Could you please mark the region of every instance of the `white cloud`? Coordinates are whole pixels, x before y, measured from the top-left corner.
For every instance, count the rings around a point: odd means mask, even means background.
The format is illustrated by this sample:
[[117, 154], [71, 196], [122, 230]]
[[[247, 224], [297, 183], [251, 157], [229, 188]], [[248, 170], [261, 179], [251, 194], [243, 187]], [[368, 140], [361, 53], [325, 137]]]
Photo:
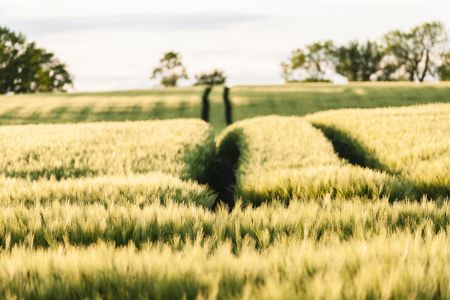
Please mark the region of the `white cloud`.
[[131, 14], [119, 15], [97, 16], [75, 17], [50, 17], [46, 18], [22, 17], [14, 17], [4, 18], [4, 22], [12, 24], [17, 29], [28, 33], [45, 35], [58, 33], [100, 30], [130, 30], [153, 31], [182, 31], [191, 30], [200, 31], [215, 30], [224, 28], [241, 23], [255, 22], [267, 19], [265, 15], [249, 14], [236, 14], [226, 13], [222, 14], [216, 13], [211, 14], [199, 13], [194, 14]]

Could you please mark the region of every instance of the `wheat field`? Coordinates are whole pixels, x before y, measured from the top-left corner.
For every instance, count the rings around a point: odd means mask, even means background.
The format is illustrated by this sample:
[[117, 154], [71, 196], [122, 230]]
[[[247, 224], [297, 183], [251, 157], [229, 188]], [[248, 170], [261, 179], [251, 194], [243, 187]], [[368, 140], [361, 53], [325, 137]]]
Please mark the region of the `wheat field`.
[[[38, 125], [7, 125], [0, 128], [0, 298], [13, 299], [450, 299], [450, 211], [448, 162], [450, 158], [449, 104], [434, 104], [421, 106], [360, 110], [337, 110], [300, 117], [265, 116], [236, 122], [216, 136], [212, 126], [195, 119]], [[212, 184], [218, 182], [216, 165], [227, 161], [237, 180], [224, 187], [234, 192], [235, 203], [233, 209], [222, 203]]]

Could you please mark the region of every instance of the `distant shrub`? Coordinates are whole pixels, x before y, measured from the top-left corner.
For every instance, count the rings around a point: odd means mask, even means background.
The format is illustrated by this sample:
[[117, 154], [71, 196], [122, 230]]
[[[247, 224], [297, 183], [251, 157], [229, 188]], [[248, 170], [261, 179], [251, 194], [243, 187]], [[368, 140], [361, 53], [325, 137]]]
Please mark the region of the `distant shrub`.
[[220, 85], [225, 84], [226, 80], [227, 80], [226, 76], [222, 70], [217, 70], [217, 69], [210, 72], [205, 72], [195, 75], [196, 82], [194, 84], [195, 86], [202, 85]]

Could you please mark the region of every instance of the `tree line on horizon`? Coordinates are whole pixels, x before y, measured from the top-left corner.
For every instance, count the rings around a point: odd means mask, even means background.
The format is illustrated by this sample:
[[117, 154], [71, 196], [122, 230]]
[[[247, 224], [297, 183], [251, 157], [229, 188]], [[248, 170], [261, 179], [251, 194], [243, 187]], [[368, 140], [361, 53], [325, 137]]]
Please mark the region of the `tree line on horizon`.
[[[305, 82], [332, 81], [333, 76], [345, 77], [349, 81], [398, 81], [405, 80], [422, 82], [429, 79], [436, 80], [450, 80], [450, 46], [445, 25], [441, 22], [429, 22], [414, 27], [407, 31], [395, 30], [387, 33], [381, 39], [362, 42], [355, 40], [343, 45], [337, 45], [331, 40], [319, 41], [294, 50], [288, 60], [281, 63], [283, 79], [287, 82]], [[56, 91], [65, 92], [73, 83], [73, 77], [62, 62], [52, 53], [38, 46], [33, 42], [28, 42], [23, 34], [17, 33], [5, 27], [0, 26], [0, 94], [50, 92]], [[187, 70], [182, 61], [181, 55], [175, 51], [167, 51], [160, 59], [158, 65], [154, 67], [150, 79], [159, 80], [160, 85], [166, 87], [177, 86], [180, 80], [189, 78]], [[223, 70], [215, 69], [208, 72], [202, 72], [194, 76], [195, 80], [194, 85], [216, 85], [225, 84], [227, 78]]]
[[309, 81], [315, 82], [322, 81], [331, 81], [332, 75], [340, 75], [351, 81], [417, 81], [422, 82], [428, 79], [441, 80], [450, 80], [450, 50], [448, 37], [445, 25], [441, 22], [428, 22], [414, 27], [407, 31], [395, 30], [388, 32], [380, 40], [369, 40], [362, 42], [355, 40], [343, 45], [337, 45], [332, 40], [318, 41], [293, 51], [289, 59], [281, 64], [283, 78], [286, 82]]

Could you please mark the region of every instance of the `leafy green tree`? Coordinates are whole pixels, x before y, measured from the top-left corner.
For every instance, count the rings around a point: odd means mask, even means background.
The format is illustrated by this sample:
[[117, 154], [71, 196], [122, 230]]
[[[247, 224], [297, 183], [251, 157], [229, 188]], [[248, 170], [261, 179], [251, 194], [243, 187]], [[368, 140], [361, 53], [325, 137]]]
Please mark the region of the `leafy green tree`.
[[187, 71], [181, 60], [181, 57], [179, 53], [171, 51], [165, 53], [159, 61], [159, 65], [154, 68], [152, 74], [151, 79], [155, 79], [159, 78], [161, 86], [170, 87], [175, 87], [180, 79], [188, 79]]
[[384, 41], [386, 49], [387, 58], [385, 64], [389, 70], [395, 70], [388, 77], [398, 76], [400, 78], [405, 78], [411, 81], [417, 80], [423, 82], [427, 75], [435, 75], [440, 63], [441, 56], [447, 46], [448, 40], [444, 24], [440, 22], [431, 22], [413, 27], [410, 31], [406, 32], [398, 30], [390, 32], [384, 36]]
[[350, 81], [367, 81], [372, 80], [380, 69], [380, 65], [384, 55], [380, 45], [376, 42], [368, 41], [364, 44], [361, 44], [357, 41], [351, 41], [348, 45], [339, 47], [336, 52], [337, 59], [336, 72], [346, 77]]
[[446, 81], [450, 80], [450, 52], [448, 52], [442, 56], [442, 64], [439, 66], [438, 71], [438, 76], [440, 80]]
[[194, 85], [209, 85], [211, 86], [216, 85], [220, 85], [225, 84], [226, 80], [226, 76], [222, 70], [214, 69], [216, 70], [214, 70], [210, 72], [205, 72], [195, 75], [196, 83], [195, 81]]
[[14, 32], [5, 27], [0, 27], [0, 94], [11, 93], [26, 93], [41, 92], [64, 91], [73, 83], [72, 77], [66, 69], [66, 65], [60, 62], [54, 55], [54, 54], [36, 46], [36, 44], [27, 42], [25, 36]]
[[336, 62], [336, 55], [335, 57], [336, 48], [332, 40], [327, 40], [322, 42], [317, 42], [306, 46], [305, 49], [300, 49], [294, 50], [288, 62], [283, 62], [281, 66], [282, 68], [283, 77], [287, 82], [295, 80], [292, 76], [296, 70], [303, 70], [307, 73], [305, 80], [310, 81], [323, 81], [324, 79], [325, 72], [330, 69], [334, 69]]

